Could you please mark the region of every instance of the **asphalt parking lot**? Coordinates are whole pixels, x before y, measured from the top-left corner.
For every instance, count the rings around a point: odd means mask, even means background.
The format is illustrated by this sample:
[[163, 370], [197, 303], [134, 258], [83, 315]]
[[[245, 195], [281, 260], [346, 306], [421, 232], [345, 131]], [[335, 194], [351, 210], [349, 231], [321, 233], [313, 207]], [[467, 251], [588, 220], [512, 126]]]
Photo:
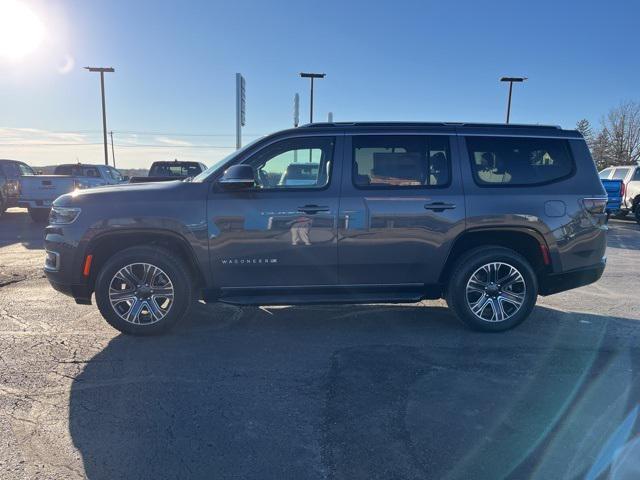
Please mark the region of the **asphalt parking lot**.
[[640, 478], [640, 421], [637, 417], [640, 398], [640, 296], [638, 290], [640, 263], [640, 228], [634, 221], [611, 221], [607, 269], [600, 283], [540, 300], [533, 316], [518, 329], [498, 335], [466, 331], [439, 301], [408, 305], [326, 306], [278, 308], [239, 308], [221, 305], [197, 305], [190, 320], [165, 337], [135, 338], [120, 335], [103, 321], [95, 306], [80, 306], [50, 288], [40, 269], [43, 259], [41, 228], [31, 223], [25, 210], [13, 209], [0, 219], [0, 479], [96, 478], [389, 479], [483, 479]]

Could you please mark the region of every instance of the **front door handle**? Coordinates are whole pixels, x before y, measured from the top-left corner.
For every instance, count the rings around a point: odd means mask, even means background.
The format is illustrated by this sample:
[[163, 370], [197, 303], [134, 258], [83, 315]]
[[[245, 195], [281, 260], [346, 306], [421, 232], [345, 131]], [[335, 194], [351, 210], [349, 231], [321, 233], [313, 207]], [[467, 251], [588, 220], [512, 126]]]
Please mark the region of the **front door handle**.
[[298, 211], [303, 213], [312, 214], [323, 212], [329, 212], [330, 208], [328, 206], [310, 205], [305, 205], [297, 208]]
[[444, 210], [448, 210], [455, 209], [456, 205], [454, 204], [442, 202], [431, 202], [433, 203], [428, 203], [424, 205], [424, 209], [431, 210], [435, 212], [443, 212]]

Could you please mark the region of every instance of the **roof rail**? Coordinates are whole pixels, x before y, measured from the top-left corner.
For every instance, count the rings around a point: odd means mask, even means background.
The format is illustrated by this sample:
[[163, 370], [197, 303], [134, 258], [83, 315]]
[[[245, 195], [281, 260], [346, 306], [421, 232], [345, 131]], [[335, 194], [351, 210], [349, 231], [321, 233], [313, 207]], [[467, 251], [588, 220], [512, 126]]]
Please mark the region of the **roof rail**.
[[297, 128], [325, 128], [351, 126], [374, 127], [391, 127], [395, 126], [416, 127], [443, 126], [476, 127], [490, 127], [513, 128], [530, 128], [553, 129], [562, 130], [560, 126], [556, 125], [526, 124], [483, 123], [465, 122], [413, 122], [391, 121], [382, 122], [370, 121], [355, 121], [353, 122], [325, 122], [311, 123], [302, 125]]

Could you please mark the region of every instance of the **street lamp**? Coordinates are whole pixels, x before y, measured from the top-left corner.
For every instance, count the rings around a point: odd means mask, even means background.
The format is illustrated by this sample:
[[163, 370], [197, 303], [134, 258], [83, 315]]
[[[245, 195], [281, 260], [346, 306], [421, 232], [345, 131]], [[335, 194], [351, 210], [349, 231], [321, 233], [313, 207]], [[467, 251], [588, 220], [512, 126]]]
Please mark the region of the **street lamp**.
[[105, 102], [104, 81], [104, 72], [110, 73], [115, 72], [114, 68], [108, 67], [83, 67], [91, 72], [99, 72], [100, 74], [101, 87], [102, 109], [103, 130], [104, 150], [105, 161], [105, 165], [109, 165], [108, 158], [107, 135], [106, 116]]
[[314, 79], [318, 78], [319, 79], [325, 78], [326, 74], [324, 73], [307, 73], [301, 72], [299, 77], [306, 78], [310, 78], [311, 83], [310, 84], [310, 123], [313, 123], [313, 113], [314, 91]]
[[499, 80], [502, 82], [509, 82], [509, 87], [508, 102], [506, 120], [506, 124], [509, 124], [510, 118], [512, 92], [513, 82], [521, 83], [528, 79], [526, 77], [503, 77]]

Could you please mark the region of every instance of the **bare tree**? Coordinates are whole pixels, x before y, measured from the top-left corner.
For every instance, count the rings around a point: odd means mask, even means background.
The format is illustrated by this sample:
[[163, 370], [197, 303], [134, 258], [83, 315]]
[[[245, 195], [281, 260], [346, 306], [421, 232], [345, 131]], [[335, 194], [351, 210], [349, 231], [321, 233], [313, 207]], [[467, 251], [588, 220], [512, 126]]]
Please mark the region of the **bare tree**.
[[611, 165], [620, 165], [637, 163], [640, 159], [640, 103], [632, 101], [622, 102], [618, 107], [612, 108], [602, 122], [602, 130], [607, 138], [608, 142], [608, 159]]

